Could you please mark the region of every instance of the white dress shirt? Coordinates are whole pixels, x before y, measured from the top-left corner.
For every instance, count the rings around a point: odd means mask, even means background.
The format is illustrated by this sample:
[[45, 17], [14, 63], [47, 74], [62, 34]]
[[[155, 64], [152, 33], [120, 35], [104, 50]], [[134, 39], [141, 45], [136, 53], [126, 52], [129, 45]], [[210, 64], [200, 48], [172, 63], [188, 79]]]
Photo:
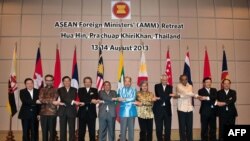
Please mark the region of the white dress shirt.
[[33, 89], [29, 90], [28, 88], [28, 92], [29, 92], [32, 99], [33, 99]]

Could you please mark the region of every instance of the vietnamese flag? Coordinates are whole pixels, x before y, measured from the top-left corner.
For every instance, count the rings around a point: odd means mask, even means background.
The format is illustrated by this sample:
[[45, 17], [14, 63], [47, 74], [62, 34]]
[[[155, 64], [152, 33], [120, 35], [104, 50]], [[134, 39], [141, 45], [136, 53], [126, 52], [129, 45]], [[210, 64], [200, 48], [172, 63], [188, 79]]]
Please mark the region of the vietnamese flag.
[[54, 87], [57, 88], [61, 87], [61, 67], [60, 56], [58, 46], [56, 49], [56, 59], [54, 73]]

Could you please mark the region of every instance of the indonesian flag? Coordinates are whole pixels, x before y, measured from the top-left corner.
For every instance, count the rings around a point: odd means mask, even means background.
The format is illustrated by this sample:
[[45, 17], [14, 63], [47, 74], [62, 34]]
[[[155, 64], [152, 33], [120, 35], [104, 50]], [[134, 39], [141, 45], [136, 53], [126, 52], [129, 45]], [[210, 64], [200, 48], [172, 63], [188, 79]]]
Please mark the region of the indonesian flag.
[[208, 54], [207, 49], [205, 51], [204, 65], [204, 69], [203, 78], [209, 77], [210, 79], [211, 77], [210, 66]]
[[38, 89], [41, 89], [39, 88], [43, 87], [43, 76], [42, 63], [40, 51], [40, 46], [37, 51], [36, 62], [35, 71], [33, 76], [34, 82], [34, 87]]
[[61, 86], [61, 69], [60, 56], [58, 47], [57, 46], [56, 53], [56, 59], [54, 73], [54, 87], [56, 88], [60, 88]]
[[141, 58], [139, 70], [139, 75], [137, 80], [137, 84], [139, 87], [142, 81], [147, 81], [148, 79], [147, 67], [146, 63], [145, 54], [142, 50], [141, 57]]
[[173, 86], [172, 71], [172, 69], [170, 57], [169, 48], [166, 55], [166, 72], [165, 72], [168, 78], [168, 85]]
[[16, 70], [16, 61], [17, 47], [15, 47], [13, 52], [13, 56], [12, 61], [11, 70], [8, 82], [8, 98], [9, 102], [7, 104], [7, 110], [10, 114], [13, 117], [17, 112], [16, 101], [15, 96], [17, 93], [17, 89], [18, 89], [17, 85]]

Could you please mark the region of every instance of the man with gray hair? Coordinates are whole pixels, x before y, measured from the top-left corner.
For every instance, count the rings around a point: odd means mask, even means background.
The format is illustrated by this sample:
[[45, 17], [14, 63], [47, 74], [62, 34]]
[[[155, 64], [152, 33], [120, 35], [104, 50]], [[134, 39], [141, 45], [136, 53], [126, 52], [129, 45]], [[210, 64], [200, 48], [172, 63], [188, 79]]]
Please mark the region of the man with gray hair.
[[171, 101], [170, 103], [171, 98], [170, 94], [172, 93], [172, 86], [168, 85], [167, 83], [167, 79], [168, 79], [166, 74], [162, 74], [164, 75], [161, 75], [161, 83], [155, 85], [155, 95], [157, 98], [158, 99], [154, 102], [153, 109], [155, 120], [156, 129], [157, 141], [163, 141], [163, 137], [162, 134], [163, 130], [163, 126], [165, 127], [165, 131], [164, 132], [166, 141], [170, 141], [171, 133], [171, 126], [172, 116], [171, 105]]

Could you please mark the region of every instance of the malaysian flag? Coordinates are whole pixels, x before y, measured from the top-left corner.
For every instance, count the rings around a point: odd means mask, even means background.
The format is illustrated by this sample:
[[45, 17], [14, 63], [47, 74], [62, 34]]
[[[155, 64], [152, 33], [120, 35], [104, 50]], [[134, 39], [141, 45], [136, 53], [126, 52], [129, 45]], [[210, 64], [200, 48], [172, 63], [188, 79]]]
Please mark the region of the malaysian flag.
[[102, 90], [104, 79], [104, 67], [103, 62], [102, 51], [103, 50], [99, 49], [99, 58], [97, 70], [97, 74], [96, 87], [98, 90], [98, 91]]

